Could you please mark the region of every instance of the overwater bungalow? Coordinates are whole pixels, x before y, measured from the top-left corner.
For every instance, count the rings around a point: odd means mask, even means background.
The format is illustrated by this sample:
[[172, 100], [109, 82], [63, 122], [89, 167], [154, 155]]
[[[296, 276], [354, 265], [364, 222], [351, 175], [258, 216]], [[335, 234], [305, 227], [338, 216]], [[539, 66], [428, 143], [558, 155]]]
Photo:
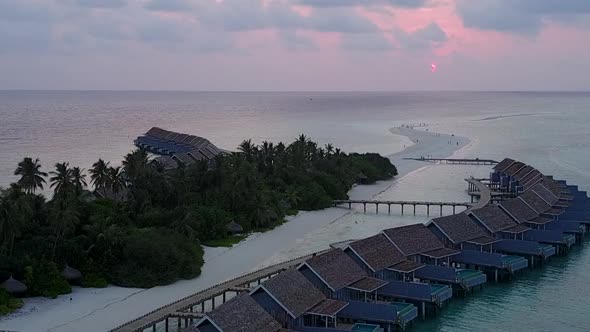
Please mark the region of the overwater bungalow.
[[383, 280], [371, 277], [345, 253], [340, 249], [333, 249], [327, 252], [308, 259], [297, 268], [306, 278], [328, 298], [348, 302], [348, 304], [338, 315], [340, 319], [348, 320], [347, 322], [353, 323], [361, 321], [376, 324], [388, 331], [406, 327], [404, 326], [417, 317], [417, 310], [413, 305], [378, 301], [377, 291], [388, 283]]
[[258, 304], [253, 298], [246, 294], [242, 294], [231, 299], [227, 302], [208, 313], [193, 326], [190, 330], [201, 332], [231, 332], [235, 331], [250, 332], [275, 332], [284, 331], [280, 323], [278, 322]]
[[433, 219], [428, 223], [428, 227], [441, 241], [454, 248], [462, 250], [460, 254], [453, 257], [453, 262], [460, 266], [471, 267], [481, 270], [494, 276], [494, 280], [498, 281], [500, 277], [513, 275], [517, 271], [524, 269], [528, 266], [528, 261], [520, 256], [506, 255], [494, 252], [493, 245], [502, 240], [491, 236], [465, 213], [447, 216]]
[[415, 277], [415, 272], [422, 268], [425, 264], [407, 260], [405, 256], [388, 240], [383, 233], [350, 243], [344, 250], [349, 256], [371, 276], [388, 281], [388, 283], [377, 290], [378, 299], [400, 300], [412, 303], [420, 309], [420, 313], [424, 317], [429, 313], [436, 313], [437, 309], [452, 297], [452, 289], [448, 286], [419, 282]]
[[284, 327], [298, 330], [304, 327], [320, 327], [338, 329], [338, 321], [337, 317], [338, 313], [348, 305], [348, 302], [340, 300], [329, 299], [296, 269], [289, 269], [266, 281], [250, 292], [250, 296], [276, 320]]
[[535, 241], [541, 243], [555, 245], [557, 246], [557, 254], [564, 252], [576, 242], [575, 235], [566, 233], [558, 229], [548, 229], [553, 220], [547, 217], [542, 216], [538, 213], [519, 196], [515, 198], [502, 202], [497, 206], [500, 208], [517, 223], [526, 225], [532, 229], [523, 234], [522, 240]]
[[451, 266], [451, 257], [458, 255], [460, 252], [454, 249], [446, 248], [444, 244], [423, 224], [410, 225], [383, 230], [383, 233], [391, 243], [411, 261], [426, 264], [422, 267], [413, 273], [419, 280], [449, 285], [456, 291], [464, 292], [472, 289], [476, 286], [480, 286], [486, 282], [486, 275], [479, 271], [470, 269], [458, 268]]
[[492, 245], [492, 251], [506, 254], [517, 255], [525, 257], [529, 260], [529, 266], [534, 267], [536, 261], [542, 262], [557, 253], [553, 246], [533, 241], [524, 240], [525, 234], [532, 229], [524, 224], [518, 224], [499, 207], [495, 205], [488, 205], [482, 208], [470, 211], [468, 215], [488, 232], [488, 234], [501, 240]]

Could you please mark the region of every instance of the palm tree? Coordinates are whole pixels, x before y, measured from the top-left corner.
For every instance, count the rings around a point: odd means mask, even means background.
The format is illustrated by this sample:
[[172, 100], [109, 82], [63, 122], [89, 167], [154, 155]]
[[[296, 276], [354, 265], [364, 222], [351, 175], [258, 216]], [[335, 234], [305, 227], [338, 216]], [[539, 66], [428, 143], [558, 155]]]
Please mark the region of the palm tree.
[[251, 139], [247, 139], [249, 140], [245, 140], [239, 145], [238, 150], [244, 153], [247, 161], [252, 162], [254, 153], [256, 152], [257, 148], [252, 142]]
[[132, 182], [137, 179], [144, 175], [147, 169], [148, 161], [148, 155], [144, 150], [138, 149], [126, 155], [122, 163], [124, 172], [127, 178]]
[[75, 202], [70, 200], [68, 196], [61, 196], [61, 197], [54, 199], [49, 215], [49, 220], [54, 228], [54, 241], [52, 253], [52, 260], [55, 256], [56, 250], [59, 240], [62, 239], [67, 232], [74, 229], [79, 224], [79, 218]]
[[50, 187], [53, 188], [56, 195], [65, 193], [68, 190], [73, 187], [73, 181], [72, 172], [67, 161], [62, 163], [56, 163], [55, 165], [56, 171], [49, 172], [52, 176], [50, 179], [51, 184]]
[[124, 177], [121, 167], [109, 167], [108, 172], [108, 179], [106, 187], [110, 189], [116, 198], [121, 191], [126, 187], [126, 183]]
[[328, 143], [330, 144], [326, 144], [325, 147], [326, 155], [329, 156], [334, 152], [334, 148], [332, 144]]
[[80, 195], [85, 188], [87, 187], [86, 176], [84, 173], [84, 169], [82, 169], [78, 167], [73, 167], [71, 170], [72, 181], [77, 195]]
[[32, 209], [29, 201], [18, 185], [12, 184], [10, 189], [5, 190], [0, 190], [0, 247], [5, 248], [8, 256], [11, 255], [15, 240], [21, 233], [21, 231], [26, 221], [32, 215]]
[[104, 190], [106, 187], [109, 180], [109, 176], [108, 171], [109, 167], [109, 163], [101, 159], [94, 163], [92, 168], [89, 171], [92, 185], [94, 186], [97, 191]]
[[38, 188], [42, 190], [43, 188], [43, 184], [46, 183], [44, 177], [46, 177], [47, 173], [41, 171], [41, 165], [38, 158], [33, 161], [31, 157], [26, 157], [19, 163], [17, 168], [14, 173], [14, 175], [20, 175], [21, 177], [17, 183], [28, 194], [34, 193]]

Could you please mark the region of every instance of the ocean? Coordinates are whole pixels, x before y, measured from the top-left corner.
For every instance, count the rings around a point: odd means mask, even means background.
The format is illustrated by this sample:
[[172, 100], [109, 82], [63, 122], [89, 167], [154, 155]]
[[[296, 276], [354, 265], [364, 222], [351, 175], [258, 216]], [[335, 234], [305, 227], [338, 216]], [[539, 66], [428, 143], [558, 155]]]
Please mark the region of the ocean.
[[[16, 180], [12, 174], [18, 162], [27, 156], [40, 158], [46, 172], [57, 162], [69, 161], [71, 165], [89, 168], [99, 157], [117, 164], [133, 147], [133, 139], [153, 126], [204, 136], [223, 149], [233, 150], [243, 139], [252, 138], [254, 142], [269, 141], [292, 141], [302, 132], [322, 144], [331, 143], [345, 151], [393, 153], [412, 143], [405, 137], [392, 134], [388, 129], [405, 124], [428, 123], [428, 130], [470, 138], [471, 143], [457, 152], [456, 156], [499, 159], [511, 157], [535, 166], [543, 172], [579, 185], [582, 191], [590, 189], [590, 150], [585, 146], [590, 140], [590, 93], [534, 92], [350, 92], [334, 93], [310, 92], [243, 93], [222, 92], [70, 92], [0, 91], [0, 187]], [[588, 331], [590, 318], [586, 313], [590, 306], [590, 251], [586, 246], [578, 246], [570, 255], [553, 259], [547, 266], [530, 271], [510, 283], [490, 284], [472, 296], [455, 300], [437, 317], [414, 325], [413, 331]], [[377, 196], [384, 199], [467, 200], [464, 178], [471, 175], [486, 176], [490, 170], [489, 166], [430, 165], [408, 174]], [[417, 216], [395, 216], [363, 214], [359, 211], [334, 222], [331, 228], [309, 234], [300, 241], [299, 247], [289, 249], [288, 254], [296, 256], [298, 248], [308, 248], [315, 243], [370, 235], [392, 224], [424, 222], [429, 218], [420, 210]], [[352, 222], [363, 227], [351, 227]]]

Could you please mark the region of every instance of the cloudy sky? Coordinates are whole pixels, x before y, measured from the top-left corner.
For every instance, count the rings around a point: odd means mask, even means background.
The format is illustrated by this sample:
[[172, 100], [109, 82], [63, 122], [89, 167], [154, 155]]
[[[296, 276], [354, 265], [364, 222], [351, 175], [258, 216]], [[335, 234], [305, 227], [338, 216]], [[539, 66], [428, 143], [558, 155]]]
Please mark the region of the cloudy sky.
[[[590, 0], [0, 0], [0, 89], [258, 90], [590, 90]], [[437, 72], [431, 72], [432, 63], [437, 65]]]

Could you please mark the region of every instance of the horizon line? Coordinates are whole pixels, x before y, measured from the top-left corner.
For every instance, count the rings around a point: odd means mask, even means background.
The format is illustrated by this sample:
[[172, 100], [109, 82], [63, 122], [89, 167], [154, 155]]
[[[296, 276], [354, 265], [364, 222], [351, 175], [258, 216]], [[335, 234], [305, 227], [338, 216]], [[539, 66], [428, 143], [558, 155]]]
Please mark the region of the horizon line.
[[357, 93], [361, 92], [370, 93], [394, 93], [437, 92], [443, 92], [484, 93], [488, 92], [505, 93], [590, 93], [590, 90], [497, 90], [493, 89], [487, 90], [463, 90], [459, 89], [455, 90], [451, 89], [445, 90], [199, 90], [147, 89], [23, 89], [17, 88], [15, 89], [0, 89], [0, 92], [170, 92], [193, 93]]

